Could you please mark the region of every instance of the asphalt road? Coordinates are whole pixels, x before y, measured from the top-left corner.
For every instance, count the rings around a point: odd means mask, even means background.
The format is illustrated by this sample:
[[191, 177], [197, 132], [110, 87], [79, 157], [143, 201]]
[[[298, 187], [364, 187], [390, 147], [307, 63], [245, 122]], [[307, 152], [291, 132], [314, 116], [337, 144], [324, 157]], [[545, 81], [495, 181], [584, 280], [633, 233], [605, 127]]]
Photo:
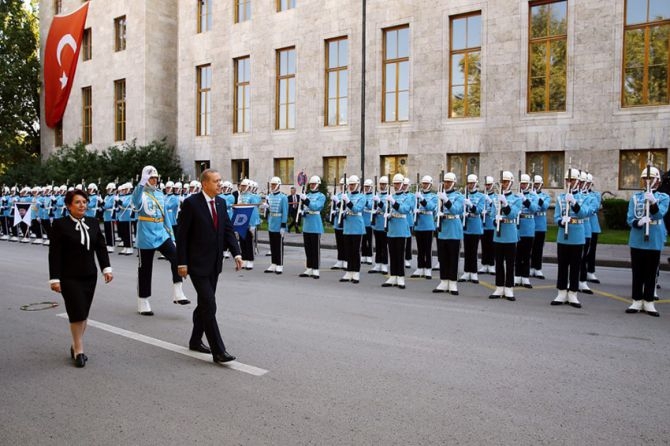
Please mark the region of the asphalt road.
[[[153, 318], [136, 314], [136, 258], [113, 255], [114, 281], [107, 286], [100, 279], [90, 319], [126, 331], [124, 336], [90, 325], [84, 340], [89, 362], [83, 370], [74, 368], [69, 357], [69, 330], [60, 296], [48, 290], [47, 247], [0, 242], [1, 313], [0, 374], [0, 445], [182, 445], [438, 445], [525, 444], [607, 445], [670, 444], [670, 389], [669, 370], [670, 300], [657, 304], [661, 318], [625, 314], [631, 274], [626, 269], [598, 268], [601, 285], [593, 285], [595, 296], [579, 296], [585, 308], [553, 307], [555, 264], [543, 268], [550, 280], [534, 281], [534, 290], [517, 289], [517, 302], [487, 300], [493, 276], [481, 276], [488, 283], [461, 285], [459, 296], [430, 293], [437, 280], [407, 279], [407, 290], [381, 288], [384, 277], [363, 273], [360, 285], [338, 283], [342, 273], [326, 270], [334, 261], [334, 251], [324, 250], [321, 280], [298, 278], [304, 267], [301, 248], [287, 248], [284, 275], [262, 274], [270, 258], [259, 256], [255, 271], [236, 273], [228, 261], [219, 283], [219, 323], [229, 350], [242, 363], [268, 371], [260, 377], [183, 354], [190, 333], [193, 304], [182, 307], [171, 303], [168, 263], [156, 260], [154, 270]], [[59, 301], [59, 307], [40, 311], [21, 311], [21, 305], [45, 301]], [[662, 272], [660, 296], [670, 295], [670, 273]], [[184, 287], [188, 297], [196, 298], [189, 281]]]

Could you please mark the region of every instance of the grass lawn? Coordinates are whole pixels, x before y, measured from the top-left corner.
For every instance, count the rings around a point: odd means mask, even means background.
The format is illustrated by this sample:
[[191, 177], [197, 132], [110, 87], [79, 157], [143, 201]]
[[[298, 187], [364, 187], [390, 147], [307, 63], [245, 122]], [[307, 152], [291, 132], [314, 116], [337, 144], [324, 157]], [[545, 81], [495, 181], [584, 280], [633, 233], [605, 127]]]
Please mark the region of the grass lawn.
[[[600, 233], [598, 237], [598, 244], [603, 244], [624, 245], [628, 244], [629, 230], [615, 230], [603, 229], [603, 232]], [[548, 226], [546, 241], [551, 242], [555, 242], [558, 226]]]

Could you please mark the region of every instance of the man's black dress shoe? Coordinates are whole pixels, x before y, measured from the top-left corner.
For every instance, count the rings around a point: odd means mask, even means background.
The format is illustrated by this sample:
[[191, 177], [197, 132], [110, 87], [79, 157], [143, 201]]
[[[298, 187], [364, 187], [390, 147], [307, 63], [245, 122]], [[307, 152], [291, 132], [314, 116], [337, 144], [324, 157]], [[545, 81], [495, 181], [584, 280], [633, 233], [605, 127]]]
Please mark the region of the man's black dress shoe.
[[198, 345], [190, 345], [188, 350], [195, 351], [202, 353], [210, 354], [211, 352], [210, 348], [203, 343], [202, 342]]
[[225, 351], [222, 353], [213, 355], [213, 361], [217, 363], [224, 363], [228, 362], [233, 361], [237, 358], [236, 357], [229, 354], [229, 353]]
[[82, 353], [76, 355], [75, 360], [75, 366], [78, 368], [83, 368], [86, 364], [87, 359], [88, 359], [86, 355]]

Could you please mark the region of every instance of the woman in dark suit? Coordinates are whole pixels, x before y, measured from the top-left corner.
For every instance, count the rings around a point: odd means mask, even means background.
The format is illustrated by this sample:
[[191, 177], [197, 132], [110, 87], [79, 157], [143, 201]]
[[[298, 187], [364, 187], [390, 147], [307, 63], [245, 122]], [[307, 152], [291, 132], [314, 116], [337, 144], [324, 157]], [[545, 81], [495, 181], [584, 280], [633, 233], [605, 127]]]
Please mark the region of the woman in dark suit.
[[73, 343], [69, 351], [77, 367], [84, 367], [88, 358], [84, 353], [82, 340], [97, 281], [97, 274], [94, 256], [95, 252], [106, 283], [110, 282], [113, 278], [104, 236], [100, 230], [98, 219], [84, 216], [87, 209], [88, 197], [86, 193], [80, 190], [72, 190], [65, 195], [65, 203], [70, 215], [59, 219], [54, 220], [50, 237], [49, 260], [50, 287], [54, 291], [62, 294], [69, 320]]

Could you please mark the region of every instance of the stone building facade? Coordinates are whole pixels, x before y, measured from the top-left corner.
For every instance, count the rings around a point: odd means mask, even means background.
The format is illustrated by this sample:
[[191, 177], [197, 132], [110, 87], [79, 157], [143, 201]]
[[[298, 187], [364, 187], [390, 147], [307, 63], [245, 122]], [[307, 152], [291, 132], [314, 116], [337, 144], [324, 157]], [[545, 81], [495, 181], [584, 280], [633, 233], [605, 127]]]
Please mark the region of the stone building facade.
[[[561, 188], [561, 175], [568, 164], [593, 173], [598, 189], [626, 198], [638, 184], [637, 178], [650, 150], [658, 167], [666, 170], [670, 115], [667, 86], [650, 101], [630, 105], [624, 94], [624, 67], [633, 66], [624, 57], [625, 35], [650, 27], [668, 37], [670, 8], [647, 12], [644, 19], [637, 18], [642, 2], [634, 0], [553, 1], [503, 0], [402, 1], [398, 0], [324, 0], [148, 0], [140, 2], [116, 1], [102, 6], [92, 1], [87, 26], [94, 30], [93, 60], [80, 63], [63, 125], [64, 143], [73, 142], [81, 135], [80, 87], [93, 84], [94, 149], [119, 143], [113, 139], [112, 80], [127, 78], [127, 140], [147, 141], [165, 136], [176, 146], [186, 171], [194, 175], [204, 166], [218, 167], [225, 178], [251, 177], [263, 185], [274, 174], [291, 184], [300, 170], [325, 177], [330, 185], [339, 174], [364, 174], [367, 178], [400, 171], [415, 179], [417, 173], [437, 177], [441, 171], [454, 170], [461, 180], [468, 172], [497, 176], [501, 170], [542, 174], [549, 189]], [[128, 17], [128, 45], [124, 54], [113, 52], [113, 19], [124, 14]], [[536, 61], [545, 46], [561, 53], [564, 64], [557, 67], [555, 52], [546, 58], [544, 75], [530, 60]], [[43, 37], [49, 27], [51, 2], [43, 1], [41, 11]], [[43, 126], [43, 150], [48, 153], [54, 146], [54, 133]], [[544, 106], [534, 82], [542, 83], [551, 77]], [[536, 27], [548, 13], [548, 38]], [[327, 104], [340, 103], [335, 120]], [[335, 93], [329, 85], [331, 76], [340, 82]], [[63, 0], [63, 7], [78, 5], [78, 0]], [[667, 53], [660, 63], [669, 72]], [[334, 62], [331, 56], [336, 49], [342, 57]], [[465, 101], [471, 115], [462, 114]]]

